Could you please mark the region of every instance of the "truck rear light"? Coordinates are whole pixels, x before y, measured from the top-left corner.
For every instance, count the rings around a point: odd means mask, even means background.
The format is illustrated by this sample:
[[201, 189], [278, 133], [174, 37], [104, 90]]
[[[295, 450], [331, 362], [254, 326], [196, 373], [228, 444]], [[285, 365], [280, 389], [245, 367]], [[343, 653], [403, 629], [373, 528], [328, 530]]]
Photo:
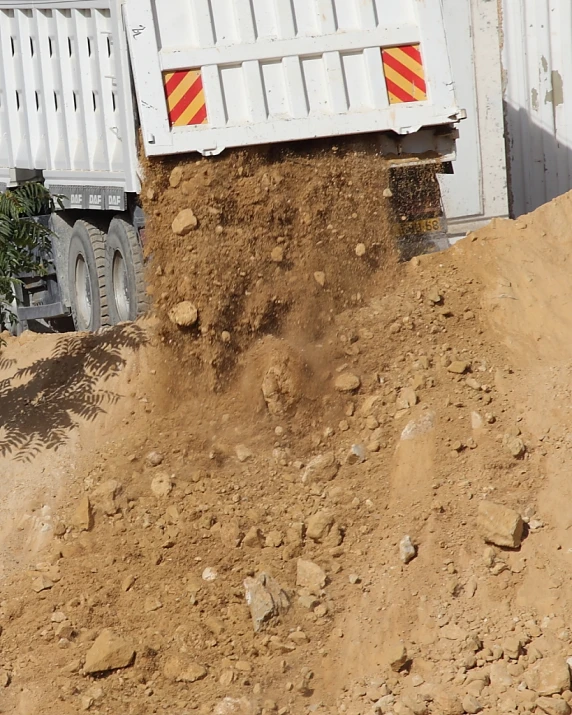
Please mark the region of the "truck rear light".
[[425, 73], [419, 44], [400, 46], [382, 49], [382, 54], [384, 71], [390, 104], [397, 104], [426, 101], [428, 99]]

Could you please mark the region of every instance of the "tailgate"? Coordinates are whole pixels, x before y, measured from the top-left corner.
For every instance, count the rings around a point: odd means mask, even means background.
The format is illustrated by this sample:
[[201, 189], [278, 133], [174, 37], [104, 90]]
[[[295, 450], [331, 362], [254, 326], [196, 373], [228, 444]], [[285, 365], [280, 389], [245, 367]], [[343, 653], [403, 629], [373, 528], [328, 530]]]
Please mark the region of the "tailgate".
[[126, 0], [126, 22], [145, 147], [148, 156], [194, 151], [215, 155], [226, 148], [320, 137], [391, 131], [404, 136], [423, 128], [452, 124], [463, 116], [455, 99], [442, 15], [441, 0]]

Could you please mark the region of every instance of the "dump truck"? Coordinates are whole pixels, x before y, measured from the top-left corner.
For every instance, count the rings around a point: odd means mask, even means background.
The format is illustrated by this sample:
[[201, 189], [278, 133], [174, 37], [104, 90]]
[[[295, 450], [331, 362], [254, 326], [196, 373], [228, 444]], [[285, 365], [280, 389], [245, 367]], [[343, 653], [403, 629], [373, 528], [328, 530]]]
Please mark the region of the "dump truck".
[[[456, 99], [440, 0], [145, 0], [0, 0], [0, 191], [30, 180], [41, 180], [61, 201], [61, 208], [46, 219], [54, 235], [48, 273], [19, 277], [17, 310], [18, 320], [56, 322], [71, 316], [76, 330], [89, 331], [137, 318], [147, 309], [143, 252], [145, 221], [139, 198], [142, 178], [139, 158], [198, 153], [209, 158], [240, 147], [335, 137], [364, 135], [370, 148], [391, 168], [428, 164], [451, 169], [459, 123], [466, 116]], [[443, 231], [438, 192], [433, 206], [400, 218], [413, 230], [438, 235]]]

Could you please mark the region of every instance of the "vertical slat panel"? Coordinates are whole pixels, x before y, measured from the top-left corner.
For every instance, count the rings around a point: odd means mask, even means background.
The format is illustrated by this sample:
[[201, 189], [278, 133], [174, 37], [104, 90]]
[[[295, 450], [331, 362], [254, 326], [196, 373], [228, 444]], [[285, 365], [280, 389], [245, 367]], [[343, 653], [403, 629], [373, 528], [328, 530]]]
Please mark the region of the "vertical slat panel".
[[53, 34], [52, 30], [53, 18], [42, 11], [36, 11], [35, 16], [38, 57], [38, 70], [41, 81], [42, 91], [41, 95], [42, 109], [42, 114], [44, 121], [44, 133], [48, 157], [47, 164], [51, 167], [63, 168], [58, 157], [58, 147], [61, 143], [63, 126], [60, 120], [61, 116], [57, 111], [54, 97], [56, 90], [57, 73], [54, 72], [54, 62], [50, 52], [50, 38]]
[[287, 39], [294, 38], [297, 33], [297, 29], [291, 1], [286, 3], [281, 0], [264, 0], [264, 2], [272, 2], [276, 20], [278, 39]]
[[323, 59], [326, 71], [327, 85], [331, 111], [337, 114], [347, 112], [349, 105], [348, 96], [345, 84], [345, 77], [339, 52], [333, 52], [324, 54]]
[[40, 143], [37, 128], [37, 112], [34, 92], [32, 88], [33, 82], [33, 69], [31, 59], [29, 41], [29, 19], [24, 10], [16, 11], [15, 20], [15, 31], [18, 37], [19, 52], [15, 66], [16, 88], [19, 98], [19, 118], [25, 129], [22, 138], [22, 147], [25, 152], [25, 161], [27, 166], [33, 166], [35, 162], [34, 149]]
[[286, 89], [288, 97], [290, 109], [290, 113], [293, 118], [303, 118], [308, 116], [309, 110], [309, 104], [303, 74], [301, 63], [299, 57], [285, 57], [283, 63]]
[[18, 120], [16, 94], [14, 63], [11, 44], [11, 20], [9, 11], [2, 13], [0, 24], [0, 74], [4, 91], [2, 98], [6, 125], [8, 132], [6, 150], [9, 156], [9, 168], [16, 166], [21, 138], [21, 128]]
[[[76, 79], [74, 67], [73, 42], [70, 36], [72, 29], [72, 18], [69, 12], [56, 10], [57, 46], [56, 50], [60, 75], [60, 83], [62, 90], [63, 111], [66, 130], [65, 134], [70, 170], [88, 170], [87, 149], [85, 142], [85, 135], [80, 126], [75, 98], [76, 84]], [[70, 42], [72, 54], [70, 57]]]
[[93, 18], [95, 39], [92, 60], [93, 70], [98, 79], [99, 105], [99, 115], [103, 136], [104, 161], [106, 165], [112, 166], [117, 138], [117, 125], [114, 114], [113, 105], [113, 92], [115, 81], [114, 70], [111, 63], [108, 41], [111, 35], [110, 17], [108, 13], [96, 10]]

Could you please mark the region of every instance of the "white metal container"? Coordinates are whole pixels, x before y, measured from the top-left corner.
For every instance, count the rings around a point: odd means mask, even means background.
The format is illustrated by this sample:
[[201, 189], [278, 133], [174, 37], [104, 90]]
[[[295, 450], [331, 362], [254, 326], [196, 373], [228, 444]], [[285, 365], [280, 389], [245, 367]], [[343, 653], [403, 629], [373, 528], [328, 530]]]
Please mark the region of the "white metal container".
[[514, 214], [518, 216], [528, 212], [572, 188], [572, 5], [570, 0], [503, 0], [504, 51], [503, 60], [506, 81], [505, 92], [505, 108], [510, 160], [510, 188]]
[[126, 0], [127, 27], [146, 152], [149, 156], [194, 151], [212, 155], [230, 147], [370, 132], [392, 131], [400, 135], [411, 135], [422, 128], [454, 124], [462, 115], [455, 98], [440, 0], [238, 0]]
[[137, 192], [140, 188], [138, 173], [135, 115], [132, 97], [127, 50], [119, 0], [56, 0], [19, 2], [0, 0], [0, 178], [13, 169], [42, 171], [48, 188], [67, 194], [72, 208], [124, 209], [124, 192]]

